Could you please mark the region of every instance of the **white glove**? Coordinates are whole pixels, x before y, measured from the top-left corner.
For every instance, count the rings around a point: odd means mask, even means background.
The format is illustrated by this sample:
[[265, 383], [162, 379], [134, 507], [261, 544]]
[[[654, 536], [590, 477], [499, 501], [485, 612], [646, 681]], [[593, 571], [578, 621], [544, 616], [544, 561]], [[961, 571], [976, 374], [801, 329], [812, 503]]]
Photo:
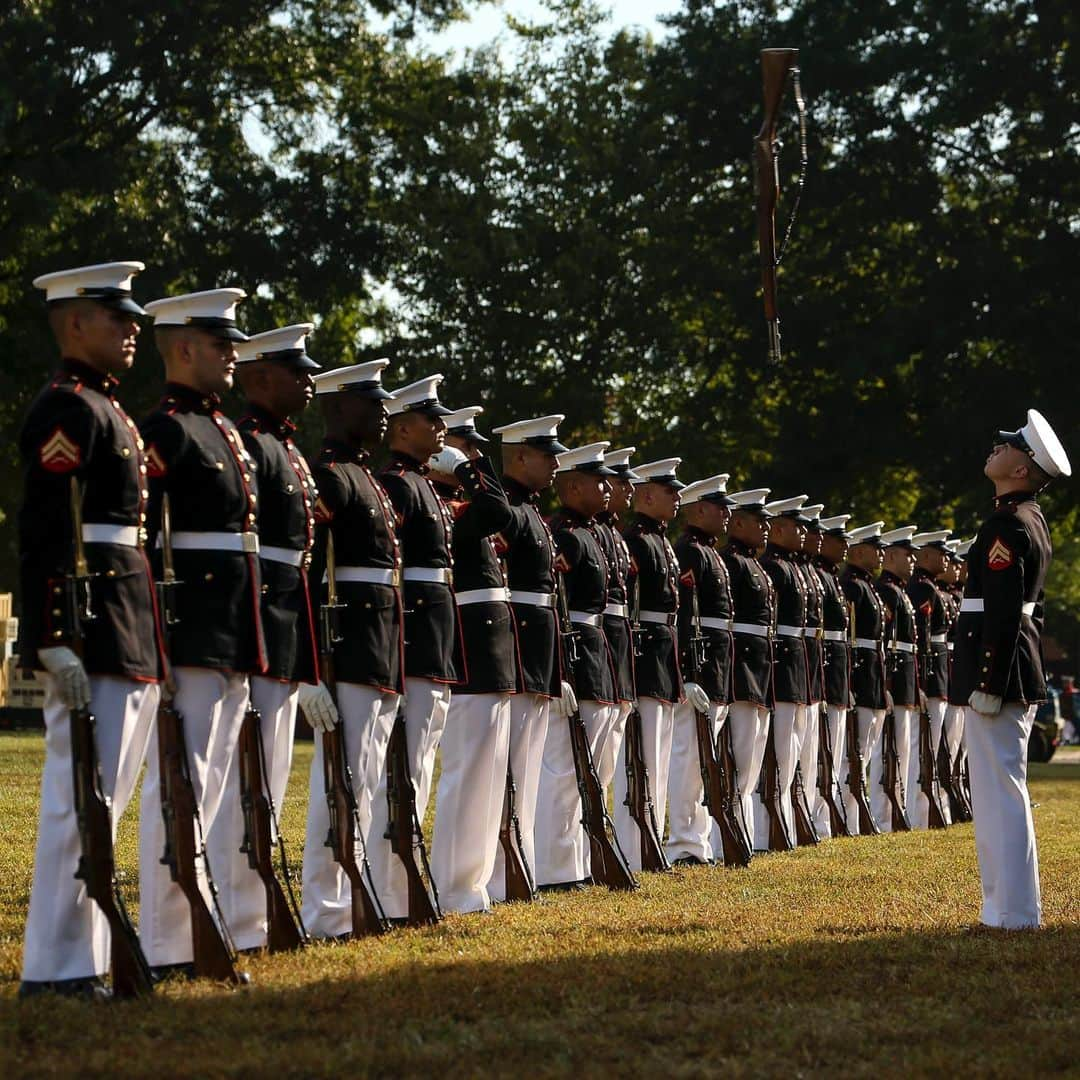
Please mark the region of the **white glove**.
[[927, 698], [924, 690], [920, 689], [918, 690], [919, 700], [920, 711], [924, 712], [928, 711], [928, 707]]
[[317, 685], [303, 683], [299, 684], [298, 697], [299, 705], [313, 730], [324, 731], [332, 731], [337, 725], [339, 718], [337, 709], [332, 696], [325, 683], [320, 681]]
[[455, 447], [447, 445], [436, 454], [431, 456], [428, 462], [428, 466], [431, 470], [450, 475], [454, 475], [456, 468], [469, 460], [466, 454]]
[[1003, 705], [1003, 697], [989, 694], [979, 691], [975, 691], [970, 695], [969, 702], [970, 706], [981, 715], [989, 717], [995, 716], [1000, 713]]
[[56, 679], [61, 700], [69, 709], [84, 709], [90, 705], [90, 686], [88, 676], [82, 662], [72, 650], [65, 646], [56, 646], [37, 650], [39, 658], [43, 666]]
[[684, 691], [686, 699], [693, 709], [698, 712], [706, 712], [709, 710], [710, 702], [709, 696], [700, 685], [694, 682], [684, 682]]
[[564, 681], [561, 684], [561, 696], [557, 706], [558, 716], [568, 718], [574, 714], [578, 709], [578, 703], [574, 689], [568, 682]]
[[886, 690], [885, 692], [886, 710], [888, 712], [894, 711], [894, 703], [893, 698], [890, 692]]

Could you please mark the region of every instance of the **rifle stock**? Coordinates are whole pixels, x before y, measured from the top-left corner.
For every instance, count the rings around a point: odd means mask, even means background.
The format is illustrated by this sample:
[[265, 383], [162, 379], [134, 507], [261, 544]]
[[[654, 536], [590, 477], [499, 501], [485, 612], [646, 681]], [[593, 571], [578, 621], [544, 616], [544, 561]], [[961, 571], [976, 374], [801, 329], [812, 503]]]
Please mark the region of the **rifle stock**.
[[774, 738], [774, 717], [770, 712], [769, 725], [762, 767], [761, 796], [769, 822], [769, 833], [768, 842], [770, 851], [791, 851], [796, 846], [790, 834], [782, 809], [780, 776]]
[[[622, 851], [606, 806], [605, 797], [594, 763], [580, 709], [575, 708], [572, 714], [567, 718], [576, 777], [582, 810], [581, 822], [590, 845], [591, 875], [594, 881], [613, 890], [633, 890], [639, 886]], [[565, 584], [562, 573], [555, 574], [558, 605], [559, 637], [563, 663], [563, 677], [576, 691], [574, 670], [577, 659], [577, 632], [571, 623]]]
[[797, 846], [816, 846], [820, 841], [813, 818], [801, 770], [801, 764], [797, 763], [793, 780], [791, 794]]
[[663, 848], [650, 789], [648, 768], [644, 756], [642, 721], [639, 711], [635, 705], [628, 716], [624, 734], [627, 787], [626, 805], [639, 833], [641, 864], [643, 870], [649, 872], [665, 872], [671, 869]]
[[516, 787], [512, 772], [508, 765], [503, 810], [498, 838], [504, 855], [505, 875], [504, 890], [507, 901], [522, 901], [529, 902], [535, 899], [532, 877], [523, 847], [519, 821], [516, 812]]
[[920, 711], [919, 747], [920, 763], [919, 782], [920, 790], [928, 801], [928, 828], [933, 829], [944, 829], [948, 825], [940, 800], [940, 790], [935, 757], [932, 746], [932, 728], [931, 719], [928, 712]]
[[885, 717], [883, 731], [883, 786], [890, 804], [891, 818], [891, 828], [893, 832], [907, 832], [912, 830], [905, 806], [905, 795], [896, 740], [895, 715], [891, 710]]
[[836, 780], [827, 707], [823, 704], [819, 712], [819, 790], [826, 804], [829, 816], [831, 837], [850, 837], [851, 833], [848, 827], [842, 799], [837, 799], [838, 784]]
[[[393, 850], [405, 868], [408, 892], [408, 909], [407, 922], [409, 926], [432, 925], [442, 919], [437, 895], [430, 871], [415, 799], [415, 792], [408, 759], [407, 732], [403, 707], [398, 712], [392, 729], [387, 752], [387, 783], [388, 817], [387, 837]], [[429, 891], [417, 859], [418, 854], [432, 887]]]
[[[261, 731], [261, 715], [250, 703], [242, 722], [238, 743], [238, 758], [244, 829], [244, 839], [241, 851], [248, 855], [248, 864], [260, 877], [266, 894], [267, 916], [267, 940], [270, 953], [294, 950], [306, 944], [307, 938], [294, 900], [291, 908], [275, 872], [273, 854], [274, 843], [275, 813], [269, 791], [269, 779], [266, 774]], [[283, 875], [288, 884], [290, 880], [289, 867], [284, 858], [284, 846], [278, 833], [281, 846]]]
[[848, 759], [848, 787], [857, 805], [857, 822], [859, 835], [879, 835], [880, 831], [871, 812], [866, 785], [865, 763], [859, 743], [858, 721], [857, 713], [854, 709], [850, 711], [846, 735]]
[[[111, 804], [104, 790], [95, 735], [96, 721], [89, 708], [70, 710], [73, 799], [80, 842], [80, 856], [74, 876], [85, 883], [88, 897], [96, 904], [108, 922], [110, 933], [110, 953], [113, 994], [119, 998], [143, 996], [153, 993], [152, 974], [120, 891], [116, 873]], [[70, 511], [73, 533], [73, 572], [66, 576], [64, 588], [67, 627], [73, 650], [81, 659], [84, 653], [84, 622], [93, 622], [90, 588], [91, 578], [82, 537], [82, 496], [76, 476], [70, 480]]]

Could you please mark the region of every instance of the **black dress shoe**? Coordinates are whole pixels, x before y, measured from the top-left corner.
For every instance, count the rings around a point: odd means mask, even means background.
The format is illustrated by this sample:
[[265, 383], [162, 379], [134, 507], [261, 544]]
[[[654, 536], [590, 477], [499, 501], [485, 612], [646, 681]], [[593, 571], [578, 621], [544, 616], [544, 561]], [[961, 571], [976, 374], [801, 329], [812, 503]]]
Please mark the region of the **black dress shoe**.
[[541, 893], [562, 893], [583, 891], [588, 888], [590, 881], [581, 880], [546, 884], [539, 885], [537, 891]]
[[195, 975], [193, 962], [181, 962], [155, 966], [151, 968], [152, 977], [155, 984], [174, 976], [188, 980], [194, 979]]
[[684, 867], [689, 866], [704, 866], [709, 864], [695, 855], [684, 855], [674, 860], [672, 865]]
[[50, 993], [62, 996], [94, 1001], [110, 1001], [113, 997], [112, 991], [103, 982], [101, 977], [94, 977], [47, 981], [24, 981], [20, 983], [18, 998], [24, 999]]

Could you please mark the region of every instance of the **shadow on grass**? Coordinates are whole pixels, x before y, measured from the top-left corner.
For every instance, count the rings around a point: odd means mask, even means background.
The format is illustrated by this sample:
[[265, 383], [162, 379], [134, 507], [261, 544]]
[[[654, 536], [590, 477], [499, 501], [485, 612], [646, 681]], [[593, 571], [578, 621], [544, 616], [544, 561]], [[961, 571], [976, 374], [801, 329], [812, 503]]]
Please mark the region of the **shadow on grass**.
[[311, 979], [312, 972], [333, 969], [334, 976], [285, 989], [257, 985], [240, 992], [183, 989], [149, 1002], [106, 1007], [43, 999], [20, 1007], [11, 997], [0, 1001], [6, 1076], [76, 1071], [84, 1075], [250, 1075], [263, 1072], [284, 1076], [518, 1073], [793, 1075], [842, 1071], [851, 1076], [955, 1072], [1029, 1075], [1075, 1068], [1077, 971], [1080, 967], [1080, 927], [1060, 927], [1036, 933], [1006, 934], [982, 930], [893, 934], [733, 951], [667, 947], [601, 955], [558, 957], [511, 965], [457, 954], [469, 935], [435, 930], [417, 934], [416, 963], [374, 975], [348, 971], [365, 963], [364, 944], [319, 947], [303, 957], [261, 960], [263, 978]]

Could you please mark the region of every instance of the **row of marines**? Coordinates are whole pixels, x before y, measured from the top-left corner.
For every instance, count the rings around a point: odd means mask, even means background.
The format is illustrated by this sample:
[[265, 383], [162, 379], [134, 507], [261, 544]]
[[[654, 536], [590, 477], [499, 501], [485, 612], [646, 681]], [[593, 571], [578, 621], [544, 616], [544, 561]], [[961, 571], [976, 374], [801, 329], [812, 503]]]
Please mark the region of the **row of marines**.
[[[245, 716], [257, 715], [267, 800], [281, 811], [299, 709], [316, 732], [298, 920], [311, 938], [340, 939], [353, 932], [356, 880], [326, 842], [334, 811], [327, 799], [329, 733], [337, 732], [355, 798], [355, 840], [383, 920], [409, 919], [411, 854], [392, 842], [395, 783], [387, 753], [398, 728], [415, 806], [417, 847], [441, 751], [429, 874], [436, 910], [483, 913], [508, 896], [510, 848], [500, 842], [511, 819], [529, 889], [581, 889], [593, 879], [573, 723], [581, 723], [600, 790], [613, 789], [613, 841], [632, 872], [642, 869], [644, 844], [622, 745], [631, 722], [653, 823], [668, 824], [664, 863], [710, 863], [722, 860], [716, 822], [705, 805], [696, 718], [707, 717], [712, 745], [728, 739], [742, 833], [752, 849], [789, 848], [800, 839], [932, 824], [950, 808], [927, 776], [962, 777], [963, 712], [970, 686], [949, 690], [949, 635], [957, 614], [962, 552], [945, 531], [847, 529], [848, 514], [827, 518], [803, 496], [770, 502], [767, 488], [727, 493], [727, 474], [683, 485], [675, 458], [632, 466], [633, 448], [561, 445], [556, 414], [500, 426], [501, 470], [488, 457], [475, 406], [450, 411], [440, 400], [438, 374], [391, 392], [382, 385], [383, 360], [323, 371], [305, 350], [311, 323], [245, 336], [235, 322], [242, 289], [220, 289], [134, 304], [135, 262], [83, 267], [40, 277], [63, 365], [30, 408], [20, 442], [27, 487], [20, 518], [23, 665], [47, 671], [47, 752], [21, 990], [103, 995], [111, 928], [74, 876], [82, 844], [72, 792], [70, 714], [93, 712], [99, 771], [116, 826], [145, 763], [139, 835], [141, 948], [156, 977], [192, 970], [194, 935], [188, 900], [168, 866], [164, 757], [155, 751], [155, 717], [164, 691], [182, 716], [186, 763], [201, 828], [200, 886], [238, 951], [267, 946], [268, 894], [251, 860], [237, 746]], [[132, 365], [141, 316], [150, 315], [167, 382], [158, 408], [137, 425], [117, 400], [118, 378]], [[90, 634], [60, 597], [75, 551], [88, 564]], [[296, 445], [294, 419], [318, 396], [327, 434], [310, 465]], [[247, 402], [236, 424], [220, 407], [236, 375]], [[547, 520], [539, 500], [554, 485], [559, 507]], [[173, 584], [165, 619], [155, 580]], [[956, 783], [951, 810], [964, 813], [963, 783]], [[684, 527], [674, 547], [667, 532], [679, 513]], [[376, 474], [371, 456], [383, 447], [390, 461]]]

